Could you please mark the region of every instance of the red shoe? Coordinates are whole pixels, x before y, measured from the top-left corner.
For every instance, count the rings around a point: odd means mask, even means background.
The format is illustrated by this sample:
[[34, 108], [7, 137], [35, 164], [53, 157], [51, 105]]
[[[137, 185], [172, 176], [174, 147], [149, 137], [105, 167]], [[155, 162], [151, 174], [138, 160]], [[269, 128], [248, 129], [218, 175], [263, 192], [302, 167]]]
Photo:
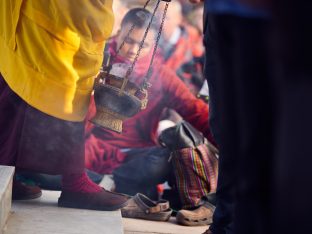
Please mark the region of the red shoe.
[[129, 197], [125, 195], [111, 192], [104, 189], [102, 191], [93, 193], [74, 192], [66, 191], [62, 191], [60, 198], [58, 200], [58, 206], [61, 207], [73, 208], [84, 209], [96, 210], [107, 211], [111, 211], [120, 209], [128, 204]]
[[41, 189], [37, 186], [33, 186], [27, 185], [14, 179], [13, 180], [12, 199], [13, 200], [28, 200], [35, 199], [41, 197], [42, 193]]

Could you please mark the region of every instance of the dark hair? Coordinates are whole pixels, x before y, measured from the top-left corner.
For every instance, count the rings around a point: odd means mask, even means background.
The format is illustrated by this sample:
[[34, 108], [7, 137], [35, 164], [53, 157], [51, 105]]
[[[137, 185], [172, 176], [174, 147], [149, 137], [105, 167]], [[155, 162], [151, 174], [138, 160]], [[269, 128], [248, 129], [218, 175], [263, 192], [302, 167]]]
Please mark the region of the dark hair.
[[[152, 16], [152, 13], [145, 9], [139, 8], [134, 8], [130, 10], [129, 10], [124, 17], [121, 23], [121, 27], [125, 26], [127, 24], [135, 25], [138, 28], [146, 28]], [[157, 31], [158, 31], [159, 27], [159, 24], [156, 16], [155, 16], [151, 25], [150, 29]]]

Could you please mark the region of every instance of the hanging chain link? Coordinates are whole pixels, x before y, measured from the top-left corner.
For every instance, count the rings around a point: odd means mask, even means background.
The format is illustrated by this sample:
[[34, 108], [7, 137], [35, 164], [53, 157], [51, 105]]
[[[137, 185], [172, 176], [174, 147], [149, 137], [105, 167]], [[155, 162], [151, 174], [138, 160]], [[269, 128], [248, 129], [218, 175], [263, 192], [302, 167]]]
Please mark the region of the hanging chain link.
[[164, 25], [165, 20], [170, 1], [166, 1], [166, 3], [165, 8], [163, 13], [161, 22], [157, 37], [154, 47], [152, 57], [149, 66], [148, 71], [143, 82], [141, 89], [146, 89], [150, 87], [151, 86], [148, 81], [151, 77], [153, 69], [152, 66], [157, 50], [161, 36]]
[[[128, 69], [124, 78], [124, 80], [121, 88], [119, 94], [121, 94], [124, 90], [128, 82], [129, 78], [129, 77], [133, 71], [137, 61], [139, 57], [144, 44], [148, 33], [155, 17], [156, 13], [157, 10], [161, 1], [167, 2], [166, 3], [165, 8], [163, 14], [160, 26], [156, 40], [151, 59], [147, 73], [144, 80], [142, 84], [141, 90], [146, 89], [150, 87], [149, 80], [152, 74], [152, 65], [156, 54], [160, 39], [165, 20], [168, 7], [171, 0], [157, 0], [157, 2], [153, 11], [151, 18], [145, 31], [142, 40], [139, 45], [139, 48], [131, 65]], [[133, 23], [130, 28], [124, 39], [117, 50], [115, 56], [110, 56], [109, 61], [110, 64], [113, 64], [116, 58], [125, 44], [126, 41], [135, 28], [135, 23]], [[146, 8], [151, 1], [152, 0], [147, 0], [147, 1], [143, 7], [143, 9], [147, 9]]]
[[130, 68], [128, 70], [125, 77], [127, 80], [129, 76], [132, 72], [135, 66], [140, 54], [146, 39], [148, 33], [152, 24], [157, 10], [161, 1], [162, 0], [158, 0], [153, 12], [151, 18], [145, 31], [144, 34], [142, 41], [140, 43], [139, 48], [136, 54], [132, 64]]
[[157, 10], [161, 1], [162, 0], [158, 0], [152, 14], [151, 18], [145, 31], [144, 34], [142, 41], [140, 43], [139, 48], [131, 65], [128, 69], [124, 78], [124, 81], [121, 88], [119, 93], [121, 94], [124, 90], [128, 82], [129, 78], [135, 66], [140, 54], [146, 39], [148, 33], [152, 24]]

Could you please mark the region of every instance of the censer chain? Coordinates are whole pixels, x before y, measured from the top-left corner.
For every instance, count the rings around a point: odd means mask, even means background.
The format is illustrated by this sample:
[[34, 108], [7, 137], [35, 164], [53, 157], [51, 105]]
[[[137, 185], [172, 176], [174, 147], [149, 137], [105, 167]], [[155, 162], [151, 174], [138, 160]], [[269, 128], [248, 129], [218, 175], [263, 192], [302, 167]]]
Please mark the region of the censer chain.
[[124, 81], [120, 90], [120, 94], [123, 92], [126, 86], [130, 76], [135, 66], [140, 54], [147, 36], [147, 35], [149, 31], [153, 21], [156, 14], [156, 12], [158, 8], [161, 1], [162, 0], [158, 0], [152, 14], [151, 18], [145, 31], [144, 34], [142, 41], [140, 43], [139, 48], [131, 65], [128, 69], [125, 76]]
[[[121, 94], [124, 90], [128, 82], [129, 78], [129, 77], [133, 71], [140, 54], [147, 36], [148, 32], [149, 31], [157, 10], [161, 1], [167, 2], [166, 3], [165, 8], [163, 14], [161, 24], [158, 33], [151, 59], [147, 73], [143, 82], [142, 85], [141, 89], [146, 89], [150, 86], [149, 82], [148, 82], [152, 74], [152, 65], [156, 54], [164, 23], [168, 7], [171, 0], [158, 0], [154, 9], [152, 16], [148, 25], [146, 29], [142, 40], [140, 43], [139, 48], [134, 59], [134, 60], [131, 65], [128, 69], [125, 76], [124, 81], [120, 90], [119, 94]], [[123, 47], [127, 39], [133, 31], [135, 27], [135, 24], [133, 24], [119, 47], [116, 52], [116, 55], [110, 57], [110, 62], [113, 63], [120, 51]], [[147, 0], [144, 6], [143, 5], [143, 9], [147, 9], [146, 8], [151, 1], [152, 0]]]
[[[135, 28], [135, 24], [133, 23], [130, 29], [126, 35], [124, 40], [123, 40], [121, 44], [117, 50], [115, 55], [114, 56], [110, 56], [109, 54], [109, 58], [108, 61], [106, 65], [109, 71], [111, 68], [110, 64], [113, 64], [115, 60], [119, 54], [121, 49], [122, 49], [124, 45], [126, 40], [127, 40], [134, 29]], [[150, 2], [152, 0], [147, 0], [143, 7], [143, 9], [147, 9], [146, 8]], [[128, 79], [127, 76], [124, 83], [127, 83], [128, 81]], [[124, 89], [125, 88], [122, 88], [122, 92]], [[107, 74], [107, 76], [109, 72], [108, 70]], [[124, 84], [123, 86], [125, 86]], [[120, 93], [121, 95], [121, 92]]]
[[159, 43], [160, 39], [163, 29], [166, 16], [170, 1], [167, 1], [165, 7], [162, 18], [160, 27], [158, 33], [155, 45], [153, 51], [153, 52], [149, 66], [147, 74], [143, 82], [141, 90], [142, 89], [147, 89], [150, 87], [149, 80], [151, 77], [153, 69], [152, 66], [157, 50]]
[[[127, 40], [134, 29], [135, 28], [135, 24], [133, 23], [125, 38], [122, 42], [120, 46], [119, 47], [116, 52], [116, 56], [113, 56], [113, 58], [111, 60], [113, 63], [114, 61], [122, 48], [123, 48], [124, 45], [126, 40]], [[143, 7], [143, 9], [147, 9], [146, 8], [150, 2], [152, 0], [147, 0], [147, 1]]]

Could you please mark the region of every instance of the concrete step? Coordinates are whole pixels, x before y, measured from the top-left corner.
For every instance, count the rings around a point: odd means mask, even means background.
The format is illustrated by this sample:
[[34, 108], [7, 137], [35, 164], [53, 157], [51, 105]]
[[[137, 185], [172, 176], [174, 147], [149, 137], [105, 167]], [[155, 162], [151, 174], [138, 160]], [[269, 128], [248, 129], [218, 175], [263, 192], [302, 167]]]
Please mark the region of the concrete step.
[[183, 226], [176, 224], [174, 216], [173, 218], [172, 216], [168, 222], [161, 222], [133, 219], [123, 218], [123, 222], [124, 230], [125, 234], [202, 234], [206, 229], [207, 231], [208, 226], [204, 226], [194, 227]]
[[0, 234], [4, 233], [3, 232], [3, 229], [6, 223], [10, 213], [11, 207], [12, 187], [12, 183], [14, 172], [14, 167], [4, 166], [0, 166]]
[[107, 212], [101, 211], [83, 210], [77, 209], [63, 208], [57, 207], [57, 200], [61, 192], [49, 191], [43, 191], [42, 197], [31, 201], [14, 201], [12, 205], [12, 213], [8, 221], [3, 234], [122, 234], [123, 232], [122, 220], [120, 211]]
[[[189, 227], [177, 225], [173, 217], [167, 222], [158, 222], [134, 219], [121, 218], [120, 211], [107, 212], [75, 209], [63, 208], [57, 207], [57, 202], [60, 192], [50, 191], [43, 191], [42, 197], [34, 200], [26, 201], [14, 201], [12, 205], [12, 211], [2, 233], [0, 228], [0, 234], [123, 234], [121, 233], [130, 234], [202, 234], [207, 228], [207, 226], [197, 227]], [[6, 195], [5, 210], [1, 207], [0, 211], [6, 210], [6, 217], [8, 216], [11, 206], [11, 191], [10, 186], [5, 190], [10, 192]], [[4, 173], [7, 178], [8, 168], [5, 168], [6, 173], [0, 171], [0, 180], [4, 178]], [[10, 168], [12, 176], [15, 169]], [[1, 191], [1, 180], [0, 181], [0, 192]]]

